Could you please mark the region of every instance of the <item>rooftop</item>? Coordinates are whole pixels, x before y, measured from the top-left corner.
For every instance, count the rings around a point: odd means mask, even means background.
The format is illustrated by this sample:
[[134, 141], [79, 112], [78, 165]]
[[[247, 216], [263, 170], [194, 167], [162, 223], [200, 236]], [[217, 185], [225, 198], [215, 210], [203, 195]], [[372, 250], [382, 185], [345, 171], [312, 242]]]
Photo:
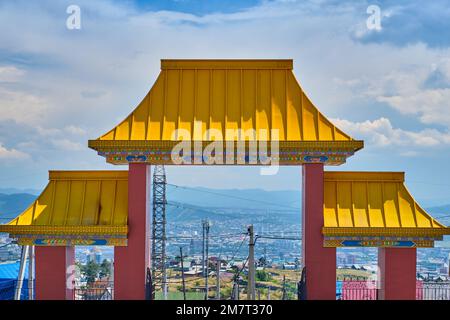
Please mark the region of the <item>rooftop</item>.
[[16, 218], [4, 225], [0, 225], [0, 232], [10, 233], [10, 237], [18, 239], [19, 244], [28, 244], [43, 245], [47, 244], [58, 245], [78, 244], [83, 245], [125, 245], [127, 232], [128, 202], [128, 171], [49, 171], [49, 184], [32, 204]]
[[89, 147], [96, 150], [110, 162], [116, 164], [125, 164], [131, 161], [139, 161], [170, 164], [170, 155], [165, 156], [179, 140], [203, 142], [218, 141], [279, 141], [281, 154], [285, 150], [291, 156], [284, 157], [280, 154], [280, 162], [288, 164], [308, 162], [307, 153], [321, 153], [329, 156], [321, 159], [328, 164], [341, 164], [356, 151], [363, 147], [363, 142], [355, 140], [328, 120], [309, 99], [297, 81], [292, 71], [293, 60], [161, 60], [161, 71], [155, 83], [139, 105], [125, 119], [112, 129], [97, 139], [89, 141]]
[[404, 184], [404, 172], [324, 172], [324, 222], [323, 233], [327, 238], [326, 243], [333, 246], [341, 244], [343, 240], [350, 244], [355, 244], [371, 246], [388, 246], [405, 245], [429, 247], [433, 245], [434, 240], [442, 240], [442, 236], [450, 233], [450, 229], [436, 220], [423, 209], [414, 199]]

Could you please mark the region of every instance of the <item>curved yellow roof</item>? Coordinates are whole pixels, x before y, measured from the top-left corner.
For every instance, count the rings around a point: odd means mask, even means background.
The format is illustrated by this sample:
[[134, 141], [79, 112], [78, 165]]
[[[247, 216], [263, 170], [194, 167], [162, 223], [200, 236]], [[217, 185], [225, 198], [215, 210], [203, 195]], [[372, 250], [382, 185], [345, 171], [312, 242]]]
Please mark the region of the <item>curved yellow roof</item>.
[[324, 172], [324, 220], [323, 235], [328, 236], [365, 237], [371, 236], [388, 237], [415, 237], [423, 238], [430, 237], [436, 239], [450, 233], [450, 229], [433, 218], [417, 203], [404, 185], [404, 173], [400, 172]]
[[[89, 146], [103, 155], [120, 155], [120, 150], [136, 151], [148, 149], [158, 150], [173, 146], [170, 142], [181, 140], [180, 134], [175, 134], [176, 130], [183, 130], [191, 141], [256, 141], [268, 141], [275, 140], [280, 142], [280, 149], [311, 151], [318, 152], [339, 151], [344, 158], [363, 147], [363, 142], [354, 140], [330, 122], [311, 102], [298, 83], [292, 71], [293, 60], [162, 60], [160, 73], [154, 85], [139, 105], [124, 121], [96, 140], [89, 140]], [[116, 163], [127, 162], [113, 157], [107, 157], [109, 162]], [[326, 159], [331, 164], [339, 164], [343, 162], [340, 158], [333, 161]], [[237, 134], [236, 130], [243, 130]]]
[[49, 171], [49, 184], [35, 201], [23, 212], [16, 218], [4, 225], [0, 225], [0, 232], [10, 233], [12, 238], [19, 237], [19, 242], [26, 243], [48, 245], [46, 244], [65, 245], [69, 241], [73, 244], [100, 244], [121, 245], [126, 244], [128, 208], [128, 171]]

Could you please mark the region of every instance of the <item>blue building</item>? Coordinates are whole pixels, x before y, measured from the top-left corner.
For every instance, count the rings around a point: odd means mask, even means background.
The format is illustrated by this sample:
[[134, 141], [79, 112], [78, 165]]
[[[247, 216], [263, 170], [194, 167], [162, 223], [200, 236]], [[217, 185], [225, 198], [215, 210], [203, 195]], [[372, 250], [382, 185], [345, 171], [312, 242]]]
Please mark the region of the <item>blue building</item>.
[[[0, 300], [13, 300], [19, 272], [20, 262], [14, 262], [12, 263], [8, 263], [0, 264]], [[25, 270], [24, 282], [22, 287], [21, 298], [23, 300], [28, 300], [28, 264]]]

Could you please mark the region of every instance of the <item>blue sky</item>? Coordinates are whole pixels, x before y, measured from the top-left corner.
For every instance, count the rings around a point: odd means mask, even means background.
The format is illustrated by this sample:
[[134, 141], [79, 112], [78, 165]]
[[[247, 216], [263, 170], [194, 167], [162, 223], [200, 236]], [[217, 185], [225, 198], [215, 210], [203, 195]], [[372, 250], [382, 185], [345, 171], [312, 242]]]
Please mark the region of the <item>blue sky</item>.
[[203, 15], [215, 13], [233, 13], [237, 11], [247, 9], [258, 5], [263, 1], [255, 0], [177, 0], [155, 1], [137, 0], [135, 1], [129, 1], [129, 3], [135, 5], [139, 10], [146, 11], [163, 11], [161, 10], [174, 11], [188, 13], [198, 15]]
[[[147, 93], [158, 73], [160, 58], [294, 58], [294, 73], [304, 89], [321, 111], [345, 131], [364, 141], [367, 145], [344, 165], [330, 170], [369, 170], [406, 171], [409, 190], [426, 206], [450, 203], [450, 57], [450, 7], [447, 1], [371, 1], [329, 0], [299, 1], [289, 0], [269, 1], [193, 0], [141, 1], [85, 0], [65, 1], [43, 0], [38, 2], [20, 1], [0, 1], [0, 187], [31, 188], [40, 189], [46, 184], [48, 169], [126, 169], [108, 165], [87, 146], [87, 140], [98, 137], [125, 117]], [[284, 168], [275, 176], [260, 176], [258, 168], [180, 168], [170, 167], [168, 171], [171, 183], [221, 188], [300, 189], [300, 168]], [[67, 16], [66, 7], [76, 3], [81, 9], [81, 30], [69, 30], [65, 27]], [[366, 25], [367, 7], [376, 3], [381, 9], [381, 31], [369, 30]]]

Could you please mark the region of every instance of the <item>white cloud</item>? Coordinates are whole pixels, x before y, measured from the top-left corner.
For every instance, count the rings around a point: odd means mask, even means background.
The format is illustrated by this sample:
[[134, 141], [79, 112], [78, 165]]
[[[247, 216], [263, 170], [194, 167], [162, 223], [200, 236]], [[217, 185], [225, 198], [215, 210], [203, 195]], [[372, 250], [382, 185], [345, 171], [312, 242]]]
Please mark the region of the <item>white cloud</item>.
[[388, 103], [391, 106], [403, 114], [417, 115], [423, 124], [440, 124], [445, 125], [450, 128], [450, 88], [448, 89], [434, 89], [422, 90], [418, 89], [415, 93], [411, 94], [388, 96], [382, 96], [378, 97], [379, 101]]
[[73, 125], [69, 125], [64, 128], [65, 131], [71, 134], [76, 135], [85, 135], [87, 131], [79, 127]]
[[86, 134], [86, 130], [82, 128], [72, 125], [65, 126], [65, 127], [61, 129], [57, 128], [47, 128], [39, 125], [34, 128], [37, 130], [38, 134], [42, 136], [43, 137], [48, 137], [63, 136], [68, 134], [76, 136], [82, 136]]
[[333, 81], [339, 86], [348, 88], [355, 94], [376, 101], [384, 103], [402, 114], [417, 116], [418, 120], [423, 123], [429, 125], [443, 125], [450, 129], [450, 59], [446, 58], [442, 59], [440, 59], [433, 63], [417, 64], [403, 66], [399, 64], [396, 69], [390, 70], [384, 74], [376, 76], [372, 76], [365, 75], [355, 78], [346, 79], [336, 78]]
[[19, 80], [25, 73], [25, 71], [14, 66], [0, 66], [0, 82], [15, 82]]
[[61, 130], [56, 128], [47, 128], [43, 127], [40, 125], [36, 125], [35, 128], [37, 130], [38, 134], [44, 137], [56, 136], [61, 134]]
[[439, 61], [429, 66], [415, 66], [408, 70], [399, 71], [395, 73], [391, 73], [385, 80], [392, 88], [385, 88], [377, 97], [378, 101], [385, 102], [395, 109], [403, 114], [410, 115], [416, 115], [423, 124], [435, 124], [444, 125], [450, 129], [450, 59], [446, 58]]
[[26, 123], [32, 125], [38, 125], [42, 120], [45, 114], [47, 107], [44, 99], [35, 95], [26, 92], [21, 90], [13, 90], [0, 87], [0, 120], [13, 120], [19, 123]]
[[29, 158], [29, 155], [25, 153], [15, 149], [8, 149], [5, 147], [0, 143], [0, 160], [18, 160], [25, 159]]
[[[339, 124], [356, 138], [362, 138], [372, 145], [388, 148], [397, 147], [403, 156], [414, 156], [421, 147], [435, 148], [442, 144], [448, 146], [448, 134], [434, 129], [408, 131], [393, 126], [397, 121], [382, 118], [384, 113], [371, 107], [373, 101], [381, 101], [397, 110], [406, 109], [405, 104], [414, 104], [409, 118], [417, 117], [425, 121], [423, 103], [429, 99], [420, 96], [425, 90], [446, 90], [442, 85], [423, 88], [423, 83], [433, 71], [432, 65], [443, 74], [448, 74], [440, 61], [450, 54], [449, 48], [433, 49], [424, 44], [396, 47], [382, 43], [361, 43], [351, 37], [352, 28], [359, 24], [365, 25], [367, 5], [338, 1], [263, 1], [257, 6], [232, 13], [215, 13], [201, 16], [168, 11], [142, 12], [127, 4], [107, 0], [95, 1], [80, 0], [76, 2], [82, 9], [82, 29], [77, 31], [64, 30], [66, 15], [64, 4], [43, 0], [38, 2], [18, 1], [0, 4], [0, 28], [6, 30], [14, 24], [15, 32], [3, 32], [0, 36], [0, 53], [10, 61], [18, 61], [16, 65], [4, 70], [0, 82], [0, 120], [7, 124], [0, 128], [0, 138], [8, 137], [8, 147], [17, 150], [25, 150], [39, 161], [35, 168], [45, 171], [54, 167], [75, 167], [82, 164], [87, 168], [99, 168], [105, 162], [86, 146], [86, 138], [95, 138], [108, 130], [127, 115], [140, 101], [148, 91], [159, 71], [159, 58], [293, 58], [295, 73], [305, 91], [324, 114], [336, 118], [368, 119], [368, 112], [374, 121], [353, 122], [342, 120]], [[427, 114], [442, 114], [446, 109], [439, 107], [445, 92], [438, 92], [440, 96], [427, 108]], [[403, 101], [409, 97], [416, 97], [411, 101]], [[444, 121], [434, 117], [431, 121]]]
[[[426, 129], [418, 131], [409, 131], [398, 128], [394, 128], [390, 120], [383, 117], [372, 121], [354, 122], [342, 119], [333, 119], [334, 123], [345, 132], [350, 134], [357, 139], [362, 139], [377, 147], [407, 147], [422, 148], [442, 146], [448, 147], [450, 144], [450, 132], [443, 132], [433, 129]], [[410, 151], [407, 155], [412, 155]]]
[[61, 139], [52, 139], [51, 142], [54, 146], [62, 150], [67, 151], [78, 151], [83, 149], [87, 147], [82, 145], [78, 142], [75, 142], [68, 139], [63, 139], [65, 138]]

